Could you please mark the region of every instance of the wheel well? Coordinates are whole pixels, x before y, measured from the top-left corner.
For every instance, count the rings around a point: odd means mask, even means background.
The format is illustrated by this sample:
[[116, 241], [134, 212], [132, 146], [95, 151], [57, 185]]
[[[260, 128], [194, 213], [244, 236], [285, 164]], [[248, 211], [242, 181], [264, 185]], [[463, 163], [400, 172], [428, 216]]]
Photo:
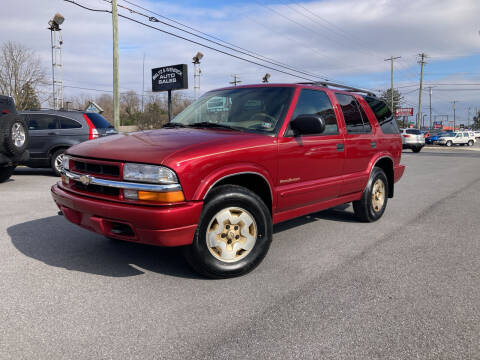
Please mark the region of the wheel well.
[[50, 149], [49, 153], [49, 157], [50, 159], [57, 150], [61, 150], [61, 149], [65, 150], [69, 148], [69, 146], [57, 146], [55, 147], [51, 149]]
[[393, 163], [391, 159], [389, 158], [381, 158], [375, 165], [375, 166], [380, 168], [384, 171], [387, 176], [388, 182], [388, 196], [389, 198], [393, 198], [394, 192], [394, 178]]
[[272, 195], [270, 187], [268, 183], [265, 178], [257, 174], [250, 173], [248, 174], [243, 174], [233, 175], [225, 178], [216, 183], [209, 191], [213, 190], [212, 189], [222, 185], [236, 185], [244, 187], [255, 193], [257, 195], [262, 199], [272, 214]]

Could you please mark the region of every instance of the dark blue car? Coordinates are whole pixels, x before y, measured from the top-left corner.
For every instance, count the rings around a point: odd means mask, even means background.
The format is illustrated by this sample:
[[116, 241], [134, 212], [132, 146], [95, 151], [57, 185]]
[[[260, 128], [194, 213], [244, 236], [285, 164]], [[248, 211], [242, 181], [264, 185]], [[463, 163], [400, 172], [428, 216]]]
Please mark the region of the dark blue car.
[[449, 131], [444, 131], [446, 132], [441, 132], [434, 135], [428, 136], [430, 137], [425, 138], [425, 143], [430, 144], [435, 144], [441, 136], [445, 136], [453, 133]]

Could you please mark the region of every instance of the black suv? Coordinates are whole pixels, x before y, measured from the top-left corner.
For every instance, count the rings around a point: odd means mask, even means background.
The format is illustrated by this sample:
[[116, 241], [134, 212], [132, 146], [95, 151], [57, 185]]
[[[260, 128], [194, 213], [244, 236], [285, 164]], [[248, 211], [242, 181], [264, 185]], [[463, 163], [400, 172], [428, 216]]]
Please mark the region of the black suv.
[[23, 162], [28, 160], [29, 156], [27, 149], [29, 142], [29, 136], [26, 123], [17, 113], [14, 101], [11, 97], [0, 95], [0, 183], [9, 179], [18, 163]]
[[30, 135], [30, 144], [28, 148], [30, 152], [30, 159], [22, 164], [30, 167], [39, 168], [46, 168], [51, 167], [56, 175], [60, 175], [64, 151], [70, 147], [85, 141], [112, 134], [117, 134], [117, 132], [103, 116], [97, 113], [75, 111], [57, 110], [41, 110], [37, 111], [23, 111], [18, 114], [25, 119], [28, 124], [28, 131]]

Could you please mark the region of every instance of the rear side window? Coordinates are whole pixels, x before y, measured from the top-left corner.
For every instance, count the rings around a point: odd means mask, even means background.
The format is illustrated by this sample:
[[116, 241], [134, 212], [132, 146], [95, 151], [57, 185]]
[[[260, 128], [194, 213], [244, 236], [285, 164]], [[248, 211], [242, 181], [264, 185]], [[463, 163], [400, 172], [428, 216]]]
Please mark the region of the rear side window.
[[[371, 131], [371, 127], [365, 114], [354, 97], [350, 95], [335, 93], [336, 97], [344, 116], [347, 133], [351, 134], [358, 133], [367, 133]], [[366, 121], [365, 125], [362, 116], [362, 111]]]
[[96, 128], [108, 128], [112, 127], [108, 121], [101, 115], [97, 113], [86, 113], [86, 114]]
[[33, 114], [29, 115], [29, 120], [28, 122], [29, 130], [47, 130], [58, 129], [58, 124], [57, 117], [56, 117], [52, 115], [36, 114]]
[[420, 135], [421, 135], [421, 134], [420, 130], [416, 129], [407, 129], [406, 132], [407, 134]]
[[381, 128], [384, 134], [398, 134], [399, 132], [398, 126], [393, 116], [391, 111], [385, 102], [373, 97], [368, 96], [364, 96], [364, 98], [374, 113]]
[[80, 128], [83, 126], [78, 122], [74, 120], [62, 117], [59, 117], [60, 127], [61, 129], [65, 129]]
[[307, 89], [303, 89], [300, 94], [299, 98], [291, 119], [294, 119], [300, 115], [319, 115], [325, 120], [325, 131], [321, 135], [331, 135], [338, 134], [338, 129], [337, 120], [331, 103], [327, 95], [324, 91], [320, 91]]

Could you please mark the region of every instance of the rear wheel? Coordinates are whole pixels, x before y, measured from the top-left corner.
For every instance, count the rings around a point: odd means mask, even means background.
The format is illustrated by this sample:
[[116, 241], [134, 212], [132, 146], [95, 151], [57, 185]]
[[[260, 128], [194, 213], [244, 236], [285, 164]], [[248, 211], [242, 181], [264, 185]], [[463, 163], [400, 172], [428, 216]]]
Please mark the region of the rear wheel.
[[422, 148], [421, 146], [416, 146], [418, 147], [413, 147], [412, 150], [414, 153], [418, 153], [420, 152]]
[[10, 178], [14, 171], [15, 167], [16, 166], [0, 166], [0, 183], [4, 182]]
[[193, 244], [185, 248], [185, 256], [188, 263], [198, 272], [209, 278], [226, 278], [243, 275], [252, 270], [259, 265], [268, 251], [272, 238], [272, 219], [269, 211], [262, 199], [252, 192], [242, 187], [234, 185], [225, 185], [214, 189], [206, 202], [194, 237]]
[[367, 186], [364, 191], [360, 200], [353, 202], [354, 213], [359, 220], [366, 222], [373, 222], [379, 219], [383, 214], [387, 205], [388, 195], [388, 180], [384, 171], [378, 167], [374, 167], [370, 176]]
[[63, 160], [65, 149], [60, 149], [56, 151], [52, 154], [51, 161], [51, 167], [54, 172], [56, 176], [60, 176], [63, 169]]

